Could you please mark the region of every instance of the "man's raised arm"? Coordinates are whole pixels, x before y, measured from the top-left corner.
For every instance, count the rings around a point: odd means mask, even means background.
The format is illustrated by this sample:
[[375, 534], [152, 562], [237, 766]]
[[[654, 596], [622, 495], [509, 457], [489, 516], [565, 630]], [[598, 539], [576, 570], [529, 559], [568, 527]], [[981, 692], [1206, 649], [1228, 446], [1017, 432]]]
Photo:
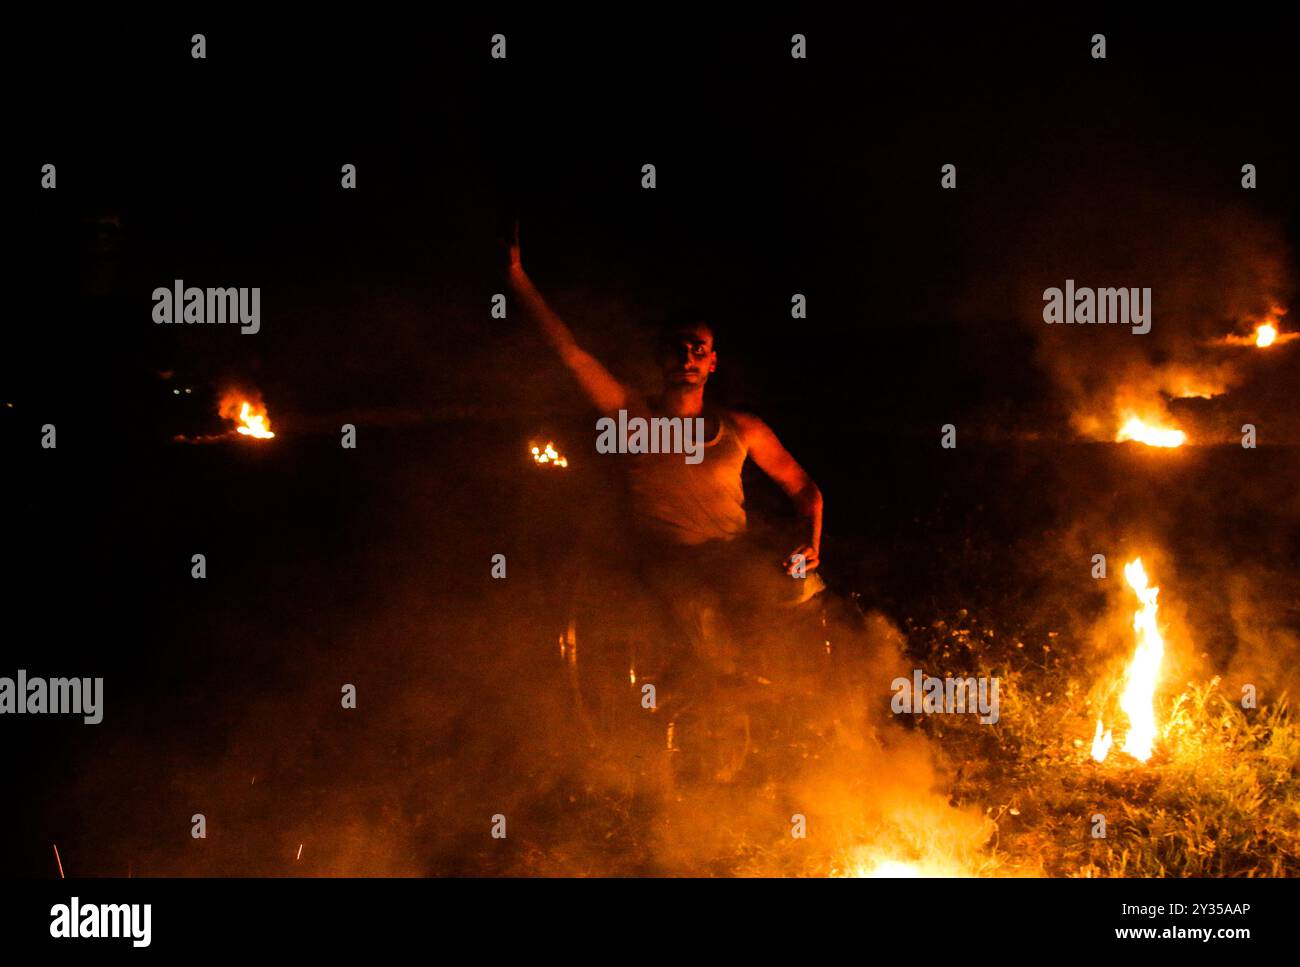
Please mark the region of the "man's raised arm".
[[579, 383], [585, 394], [602, 413], [614, 413], [627, 406], [629, 392], [596, 358], [579, 346], [569, 328], [553, 311], [522, 268], [516, 226], [516, 236], [510, 245], [509, 279], [511, 287], [540, 327], [544, 336]]

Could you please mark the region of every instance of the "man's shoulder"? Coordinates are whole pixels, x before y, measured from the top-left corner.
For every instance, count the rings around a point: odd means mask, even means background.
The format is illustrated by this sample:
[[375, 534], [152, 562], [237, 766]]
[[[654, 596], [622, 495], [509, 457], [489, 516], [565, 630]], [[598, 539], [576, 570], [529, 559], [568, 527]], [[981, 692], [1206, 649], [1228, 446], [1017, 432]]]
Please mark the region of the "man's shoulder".
[[766, 423], [756, 415], [747, 411], [733, 410], [723, 410], [723, 415], [736, 429], [743, 436], [748, 437], [757, 432], [770, 431]]

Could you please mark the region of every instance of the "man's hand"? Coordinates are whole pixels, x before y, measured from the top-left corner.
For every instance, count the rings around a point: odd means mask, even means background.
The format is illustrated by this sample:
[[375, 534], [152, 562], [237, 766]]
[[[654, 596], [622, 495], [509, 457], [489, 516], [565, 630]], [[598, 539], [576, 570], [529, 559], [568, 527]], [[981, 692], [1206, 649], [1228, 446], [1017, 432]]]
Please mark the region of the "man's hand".
[[812, 572], [819, 564], [819, 549], [811, 544], [804, 544], [795, 549], [784, 561], [783, 565], [787, 574], [793, 576], [796, 568], [795, 555], [803, 555], [805, 572]]
[[509, 238], [500, 238], [500, 244], [506, 249], [508, 264], [508, 278], [512, 291], [524, 308], [526, 314], [535, 320], [543, 335], [565, 365], [573, 374], [590, 400], [602, 413], [613, 414], [626, 407], [629, 392], [600, 362], [579, 346], [569, 328], [550, 307], [522, 267], [519, 240], [519, 223], [515, 220]]
[[807, 523], [807, 540], [782, 563], [788, 575], [794, 573], [795, 565], [792, 559], [794, 554], [803, 554], [805, 571], [811, 571], [819, 565], [819, 547], [822, 531], [822, 495], [812, 478], [801, 468], [766, 424], [751, 414], [735, 412], [732, 417], [756, 465], [775, 481], [790, 498], [799, 514]]

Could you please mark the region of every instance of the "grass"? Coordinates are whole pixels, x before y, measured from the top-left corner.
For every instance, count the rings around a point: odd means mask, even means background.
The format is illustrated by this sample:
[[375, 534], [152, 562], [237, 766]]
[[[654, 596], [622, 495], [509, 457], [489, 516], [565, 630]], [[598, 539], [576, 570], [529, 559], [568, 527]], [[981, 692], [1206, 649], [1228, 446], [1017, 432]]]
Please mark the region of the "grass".
[[919, 723], [951, 767], [953, 803], [980, 807], [996, 821], [997, 833], [987, 848], [997, 875], [1109, 877], [1279, 877], [1300, 875], [1300, 728], [1286, 698], [1257, 709], [1244, 709], [1212, 679], [1163, 695], [1160, 705], [1161, 734], [1151, 760], [1142, 764], [1115, 749], [1103, 764], [1091, 760], [1090, 745], [1097, 714], [1089, 663], [1050, 642], [1031, 649], [1020, 641], [1000, 642], [994, 633], [976, 634], [977, 623], [962, 611], [954, 620], [908, 630], [911, 650], [919, 659], [942, 658], [946, 668], [964, 652], [970, 655], [972, 672], [1001, 678], [1001, 718], [997, 727], [981, 727], [968, 716], [933, 716]]

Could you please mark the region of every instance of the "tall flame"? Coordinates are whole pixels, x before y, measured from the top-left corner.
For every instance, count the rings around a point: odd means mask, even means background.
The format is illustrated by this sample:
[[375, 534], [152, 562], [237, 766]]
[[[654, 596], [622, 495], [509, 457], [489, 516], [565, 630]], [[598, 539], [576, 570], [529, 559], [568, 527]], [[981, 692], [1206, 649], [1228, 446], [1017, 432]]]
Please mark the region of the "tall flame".
[[[1126, 580], [1137, 596], [1141, 607], [1134, 613], [1133, 626], [1137, 640], [1134, 656], [1125, 672], [1125, 687], [1120, 698], [1120, 706], [1130, 722], [1122, 750], [1143, 763], [1150, 758], [1157, 733], [1155, 710], [1155, 694], [1165, 649], [1164, 641], [1158, 627], [1157, 588], [1151, 587], [1140, 557], [1126, 565], [1124, 571]], [[1104, 761], [1112, 745], [1112, 735], [1099, 718], [1092, 748], [1092, 757], [1098, 761]]]
[[1156, 733], [1154, 698], [1165, 647], [1157, 622], [1157, 598], [1159, 589], [1150, 586], [1140, 557], [1125, 566], [1125, 577], [1140, 601], [1141, 607], [1134, 615], [1133, 627], [1137, 637], [1137, 649], [1127, 672], [1127, 684], [1120, 700], [1121, 708], [1129, 718], [1130, 730], [1125, 740], [1124, 751], [1144, 762], [1150, 757]]

